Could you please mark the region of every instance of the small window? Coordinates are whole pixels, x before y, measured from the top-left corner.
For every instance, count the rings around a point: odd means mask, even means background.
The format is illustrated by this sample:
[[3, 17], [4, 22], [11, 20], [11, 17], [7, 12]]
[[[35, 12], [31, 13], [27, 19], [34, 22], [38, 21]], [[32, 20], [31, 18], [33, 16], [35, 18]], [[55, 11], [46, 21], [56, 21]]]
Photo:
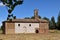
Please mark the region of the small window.
[[31, 26], [31, 24], [28, 25]]
[[17, 25], [20, 26], [20, 24]]

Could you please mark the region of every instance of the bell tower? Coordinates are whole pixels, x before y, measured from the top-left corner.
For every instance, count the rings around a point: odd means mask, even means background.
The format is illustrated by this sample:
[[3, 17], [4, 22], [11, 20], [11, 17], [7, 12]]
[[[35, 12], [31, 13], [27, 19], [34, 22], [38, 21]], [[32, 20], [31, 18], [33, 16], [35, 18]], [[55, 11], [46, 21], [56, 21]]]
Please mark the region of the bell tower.
[[35, 19], [38, 18], [38, 9], [35, 9], [34, 11], [34, 15]]

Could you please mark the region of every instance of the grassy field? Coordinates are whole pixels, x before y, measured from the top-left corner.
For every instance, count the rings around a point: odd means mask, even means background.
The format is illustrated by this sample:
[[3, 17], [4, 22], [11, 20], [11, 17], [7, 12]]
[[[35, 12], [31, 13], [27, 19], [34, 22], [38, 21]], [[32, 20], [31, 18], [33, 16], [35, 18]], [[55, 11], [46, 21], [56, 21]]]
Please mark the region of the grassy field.
[[19, 34], [15, 35], [17, 34], [8, 35], [0, 34], [0, 40], [60, 40], [60, 31], [58, 30], [49, 30], [51, 31], [47, 34]]

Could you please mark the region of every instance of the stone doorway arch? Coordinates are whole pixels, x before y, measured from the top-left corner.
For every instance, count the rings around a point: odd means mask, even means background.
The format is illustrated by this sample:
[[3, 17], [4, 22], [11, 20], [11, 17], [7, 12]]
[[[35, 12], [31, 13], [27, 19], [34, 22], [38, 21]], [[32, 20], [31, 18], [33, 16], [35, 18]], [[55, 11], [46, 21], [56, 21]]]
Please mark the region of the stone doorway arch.
[[35, 30], [35, 33], [39, 33], [39, 31], [37, 27]]

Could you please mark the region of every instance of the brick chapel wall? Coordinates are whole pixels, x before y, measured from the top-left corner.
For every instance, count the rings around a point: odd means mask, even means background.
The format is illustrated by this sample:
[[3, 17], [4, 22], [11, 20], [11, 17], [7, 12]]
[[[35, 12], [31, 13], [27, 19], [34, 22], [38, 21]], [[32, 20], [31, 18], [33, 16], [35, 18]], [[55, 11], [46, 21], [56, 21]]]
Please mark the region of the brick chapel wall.
[[39, 27], [39, 33], [48, 33], [49, 29], [49, 24], [47, 23], [40, 23], [39, 25], [40, 29]]
[[[23, 33], [37, 33], [35, 32], [36, 30], [35, 29], [39, 28], [39, 23], [15, 23], [15, 32], [16, 34]], [[20, 26], [17, 25], [20, 24]], [[30, 25], [32, 26], [29, 26]]]
[[14, 34], [15, 32], [15, 23], [10, 23], [6, 22], [5, 25], [5, 34]]

